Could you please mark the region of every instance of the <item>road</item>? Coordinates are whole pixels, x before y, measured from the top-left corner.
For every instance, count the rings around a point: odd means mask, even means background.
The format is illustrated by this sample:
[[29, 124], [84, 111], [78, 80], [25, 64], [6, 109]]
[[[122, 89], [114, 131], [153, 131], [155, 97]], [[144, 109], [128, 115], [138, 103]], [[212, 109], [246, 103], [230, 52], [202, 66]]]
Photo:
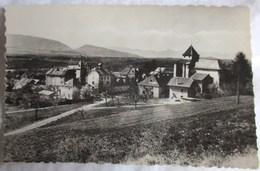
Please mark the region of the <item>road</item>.
[[[84, 110], [85, 111], [91, 109], [91, 108], [96, 106], [102, 104], [106, 103], [105, 100], [101, 100], [103, 101], [99, 101], [92, 104], [85, 105], [79, 108], [71, 110], [49, 118], [42, 120], [26, 126], [6, 133], [3, 135], [6, 136], [18, 134], [28, 131], [33, 129], [38, 128], [45, 125], [62, 118], [67, 116], [71, 115], [80, 110]], [[109, 101], [110, 101], [110, 99], [106, 99]]]

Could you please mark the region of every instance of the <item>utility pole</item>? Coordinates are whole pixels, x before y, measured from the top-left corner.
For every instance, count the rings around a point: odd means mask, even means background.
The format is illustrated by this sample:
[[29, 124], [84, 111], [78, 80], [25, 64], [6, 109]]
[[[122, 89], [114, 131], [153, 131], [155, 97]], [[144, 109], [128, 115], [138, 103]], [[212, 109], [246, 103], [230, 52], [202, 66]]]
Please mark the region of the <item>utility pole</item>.
[[237, 83], [236, 98], [236, 104], [239, 104], [240, 102], [240, 65], [238, 61], [237, 74]]

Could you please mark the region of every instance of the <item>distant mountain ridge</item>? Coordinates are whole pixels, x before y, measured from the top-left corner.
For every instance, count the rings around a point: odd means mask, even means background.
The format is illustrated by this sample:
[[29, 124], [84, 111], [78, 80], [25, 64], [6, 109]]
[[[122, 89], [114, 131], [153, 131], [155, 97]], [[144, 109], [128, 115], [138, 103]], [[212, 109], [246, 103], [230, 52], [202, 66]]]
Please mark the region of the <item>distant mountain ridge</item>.
[[141, 57], [141, 56], [131, 53], [124, 52], [116, 50], [106, 48], [102, 47], [95, 46], [91, 45], [85, 45], [75, 50], [81, 54], [89, 56], [107, 57]]
[[[145, 50], [137, 49], [122, 47], [110, 47], [108, 48], [95, 46], [86, 44], [77, 49], [73, 49], [59, 41], [43, 38], [31, 36], [14, 34], [6, 34], [7, 40], [6, 46], [7, 52], [6, 51], [7, 56], [22, 56], [26, 57], [26, 55], [42, 55], [51, 57], [52, 56], [75, 57], [85, 56], [88, 57], [133, 57], [138, 58], [142, 57], [155, 58], [161, 57], [166, 58], [182, 58], [182, 54], [183, 54], [185, 50], [174, 50], [170, 49], [154, 50]], [[205, 52], [195, 48], [201, 57], [206, 56], [213, 56], [219, 59], [233, 59], [236, 54], [226, 54], [219, 52]]]
[[49, 39], [31, 36], [23, 35], [9, 34], [5, 37], [7, 37], [6, 45], [7, 53], [8, 55], [23, 54], [72, 54], [76, 55], [76, 52], [68, 46], [58, 41]]
[[31, 36], [14, 34], [7, 34], [6, 36], [7, 38], [6, 45], [7, 53], [6, 51], [7, 56], [25, 55], [41, 55], [54, 56], [59, 55], [71, 57], [78, 57], [82, 55], [82, 56], [95, 57], [140, 57], [140, 56], [133, 54], [119, 51], [106, 48], [89, 45], [85, 45], [77, 49], [73, 49], [66, 45], [58, 41], [49, 39]]
[[[122, 47], [111, 47], [111, 49], [132, 53], [139, 55], [143, 57], [155, 58], [160, 57], [180, 58], [184, 57], [182, 55], [185, 51], [187, 49], [183, 50], [174, 50], [170, 49], [154, 50], [146, 50], [130, 48]], [[236, 54], [229, 54], [217, 52], [212, 52], [202, 51], [198, 49], [195, 48], [200, 55], [200, 57], [212, 57], [220, 59], [225, 59], [225, 58], [229, 59], [233, 59]]]

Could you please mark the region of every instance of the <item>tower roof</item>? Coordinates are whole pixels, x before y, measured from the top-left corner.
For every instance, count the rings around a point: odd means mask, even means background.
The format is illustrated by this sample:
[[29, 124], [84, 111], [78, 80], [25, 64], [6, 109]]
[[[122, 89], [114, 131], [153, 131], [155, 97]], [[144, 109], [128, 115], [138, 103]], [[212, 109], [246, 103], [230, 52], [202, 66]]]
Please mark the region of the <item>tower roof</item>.
[[192, 44], [185, 52], [184, 54], [183, 52], [183, 56], [185, 57], [189, 56], [187, 57], [192, 57], [192, 60], [197, 61], [199, 60], [199, 56], [200, 56], [197, 52], [193, 47]]

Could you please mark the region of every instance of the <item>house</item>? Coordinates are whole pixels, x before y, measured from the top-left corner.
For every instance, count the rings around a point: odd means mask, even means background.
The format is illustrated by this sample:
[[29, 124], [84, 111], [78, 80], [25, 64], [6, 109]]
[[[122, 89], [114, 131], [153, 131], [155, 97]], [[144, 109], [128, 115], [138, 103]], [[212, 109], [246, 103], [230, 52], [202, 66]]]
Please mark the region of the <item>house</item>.
[[197, 82], [200, 87], [200, 93], [203, 93], [208, 91], [208, 85], [212, 83], [213, 82], [213, 78], [208, 75], [210, 74], [200, 73], [196, 73], [192, 75], [191, 78], [196, 82]]
[[213, 78], [213, 83], [216, 84], [217, 87], [219, 87], [220, 81], [220, 70], [221, 70], [218, 59], [213, 59], [215, 58], [210, 59], [206, 59], [207, 58], [203, 59], [200, 59], [197, 63], [196, 61], [195, 68], [196, 72], [198, 73], [209, 74], [209, 76]]
[[168, 88], [167, 84], [172, 77], [171, 75], [167, 76], [162, 76], [161, 74], [157, 74], [155, 75], [151, 75], [151, 76], [146, 78], [142, 81], [138, 83], [139, 90], [139, 94], [142, 95], [144, 95], [150, 98], [163, 98], [168, 97], [169, 92], [169, 88]]
[[72, 100], [73, 98], [73, 94], [75, 90], [76, 92], [76, 88], [74, 86], [74, 79], [71, 79], [67, 81], [63, 84], [65, 85], [61, 85], [59, 91], [60, 89], [60, 97], [64, 99]]
[[52, 68], [48, 71], [47, 71], [45, 75], [46, 75], [46, 80], [45, 82], [47, 86], [57, 86], [64, 85], [66, 81], [67, 81], [73, 78], [76, 78], [76, 70], [67, 68], [68, 67], [61, 68], [57, 67], [59, 68]]
[[113, 86], [118, 86], [129, 85], [129, 83], [130, 81], [128, 76], [126, 75], [122, 75], [121, 72], [112, 72], [112, 78]]
[[89, 73], [86, 78], [87, 79], [87, 83], [94, 87], [94, 88], [100, 90], [98, 91], [102, 91], [109, 88], [111, 86], [112, 82], [112, 75], [110, 71], [103, 67], [101, 63], [100, 63], [98, 67], [92, 69]]
[[137, 78], [137, 75], [139, 71], [139, 69], [131, 66], [129, 67], [127, 67], [123, 69], [120, 73], [121, 76], [126, 76], [131, 79]]
[[196, 97], [196, 93], [197, 93], [199, 87], [197, 83], [191, 78], [179, 77], [174, 77], [173, 76], [167, 85], [169, 86], [169, 98], [174, 100], [179, 99], [191, 97]]
[[22, 78], [14, 84], [13, 90], [18, 90], [23, 88], [29, 85], [35, 85], [40, 81], [37, 79], [23, 78]]

